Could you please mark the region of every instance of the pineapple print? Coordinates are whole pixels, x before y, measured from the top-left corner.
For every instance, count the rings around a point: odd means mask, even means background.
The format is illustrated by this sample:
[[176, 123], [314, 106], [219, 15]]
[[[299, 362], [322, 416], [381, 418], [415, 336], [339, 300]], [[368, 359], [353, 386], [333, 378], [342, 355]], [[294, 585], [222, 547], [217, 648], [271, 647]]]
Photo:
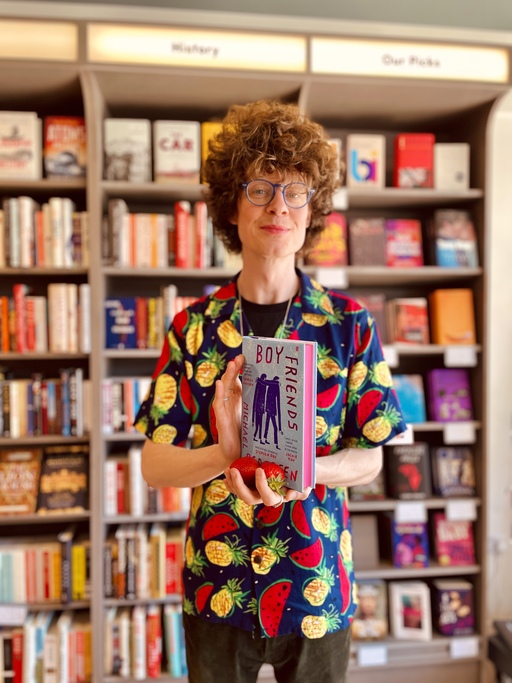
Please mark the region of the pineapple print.
[[368, 368], [363, 361], [358, 361], [352, 368], [350, 372], [348, 382], [348, 386], [349, 392], [355, 392], [362, 386], [366, 379], [368, 372]]
[[318, 576], [312, 579], [308, 579], [303, 590], [303, 596], [312, 606], [319, 606], [324, 603], [331, 589], [335, 583], [333, 568], [327, 568], [324, 562], [315, 571]]
[[322, 616], [314, 615], [308, 615], [304, 617], [301, 623], [301, 630], [306, 637], [313, 639], [322, 637], [327, 633], [331, 632], [339, 626], [340, 620], [338, 615], [334, 606], [333, 605], [329, 611], [322, 610]]
[[246, 503], [239, 498], [235, 497], [233, 502], [229, 505], [233, 511], [241, 520], [248, 528], [253, 528], [254, 524], [254, 506]]
[[185, 336], [185, 342], [187, 351], [192, 355], [196, 355], [204, 340], [203, 329], [204, 317], [199, 313], [192, 313], [190, 323]]
[[196, 521], [198, 512], [200, 508], [203, 496], [203, 486], [198, 484], [193, 490], [191, 499], [190, 514], [190, 519], [189, 524], [191, 527], [195, 526]]
[[311, 515], [312, 515], [311, 521], [314, 528], [332, 541], [336, 539], [338, 526], [337, 522], [335, 520], [333, 514], [329, 515], [320, 507], [315, 507], [312, 511]]
[[230, 493], [226, 487], [224, 479], [214, 479], [208, 486], [205, 492], [202, 504], [203, 512], [208, 513], [213, 512], [213, 507], [222, 503], [227, 499]]
[[236, 566], [247, 565], [249, 559], [247, 549], [240, 545], [240, 540], [235, 535], [232, 540], [225, 536], [225, 541], [211, 540], [206, 543], [205, 552], [208, 559], [211, 563], [219, 566], [226, 567], [232, 564]]
[[213, 298], [209, 303], [205, 313], [206, 316], [210, 316], [212, 318], [217, 318], [220, 314], [225, 305], [225, 302], [220, 301], [217, 299]]
[[347, 368], [342, 369], [335, 358], [331, 356], [331, 350], [325, 346], [320, 344], [318, 347], [318, 358], [317, 367], [323, 379], [335, 376], [347, 376], [348, 372]]
[[243, 600], [248, 593], [241, 590], [241, 586], [242, 580], [229, 579], [227, 583], [216, 593], [212, 596], [210, 602], [212, 610], [214, 611], [216, 615], [222, 618], [229, 617], [234, 611], [235, 607], [242, 608], [243, 606]]
[[237, 348], [242, 342], [242, 338], [235, 325], [236, 320], [239, 316], [239, 310], [236, 310], [233, 315], [233, 320], [226, 320], [219, 325], [217, 333], [222, 342], [227, 346], [231, 348]]
[[201, 554], [199, 550], [196, 552], [191, 538], [189, 537], [186, 542], [185, 547], [185, 563], [187, 567], [191, 570], [191, 572], [197, 576], [203, 576], [204, 572], [203, 569], [207, 564], [206, 560]]
[[187, 380], [189, 380], [193, 377], [194, 373], [193, 365], [187, 360], [185, 360], [185, 372]]
[[172, 444], [177, 435], [177, 430], [174, 426], [170, 425], [162, 425], [157, 427], [153, 433], [152, 440], [155, 443], [159, 443]]
[[317, 282], [313, 282], [314, 289], [311, 289], [306, 296], [306, 298], [315, 308], [320, 309], [325, 312], [331, 315], [335, 314], [332, 304], [327, 294], [323, 288]]
[[384, 403], [384, 410], [377, 410], [378, 416], [365, 424], [362, 430], [364, 436], [374, 443], [378, 443], [388, 438], [391, 433], [393, 427], [400, 423], [401, 419], [400, 415], [396, 409], [391, 405]]
[[340, 540], [340, 551], [342, 559], [345, 564], [352, 564], [353, 560], [353, 550], [351, 534], [348, 530], [344, 530], [341, 535]]
[[168, 334], [168, 339], [170, 350], [170, 358], [175, 361], [179, 362], [182, 360], [183, 354], [176, 339], [174, 332], [170, 331]]
[[197, 448], [201, 446], [205, 443], [207, 437], [207, 433], [203, 426], [199, 424], [193, 424], [192, 448]]
[[225, 359], [226, 353], [222, 354], [218, 353], [216, 346], [203, 353], [204, 359], [199, 362], [195, 371], [195, 376], [196, 380], [201, 387], [211, 387], [218, 376], [224, 369], [226, 364]]
[[372, 365], [370, 372], [370, 379], [381, 386], [389, 388], [393, 386], [392, 377], [388, 366], [385, 361], [380, 361]]
[[271, 568], [288, 554], [288, 544], [290, 540], [282, 541], [276, 538], [277, 534], [277, 530], [270, 536], [266, 537], [262, 537], [263, 545], [255, 547], [251, 554], [251, 564], [255, 573], [262, 575], [268, 574]]
[[328, 316], [314, 313], [303, 313], [302, 316], [303, 321], [306, 323], [316, 327], [321, 327], [327, 324], [328, 320]]
[[177, 387], [176, 380], [170, 375], [162, 372], [158, 377], [155, 383], [153, 402], [150, 413], [156, 425], [160, 420], [172, 407], [175, 404], [177, 396]]
[[324, 434], [326, 434], [328, 427], [326, 420], [321, 416], [316, 415], [316, 439], [318, 440], [322, 438]]

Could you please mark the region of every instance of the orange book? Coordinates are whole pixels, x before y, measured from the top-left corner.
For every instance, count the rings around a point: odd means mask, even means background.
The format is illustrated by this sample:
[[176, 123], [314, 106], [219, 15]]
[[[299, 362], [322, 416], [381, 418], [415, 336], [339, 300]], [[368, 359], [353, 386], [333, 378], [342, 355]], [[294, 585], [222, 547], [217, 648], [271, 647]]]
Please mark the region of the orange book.
[[307, 255], [306, 262], [308, 265], [329, 266], [346, 266], [348, 263], [347, 240], [347, 226], [345, 217], [341, 214], [337, 212], [332, 212], [326, 219], [326, 226], [311, 250]]
[[432, 342], [436, 344], [454, 345], [459, 344], [476, 344], [476, 338], [473, 293], [471, 289], [462, 288], [460, 289], [438, 289], [431, 293], [429, 297], [431, 330]]

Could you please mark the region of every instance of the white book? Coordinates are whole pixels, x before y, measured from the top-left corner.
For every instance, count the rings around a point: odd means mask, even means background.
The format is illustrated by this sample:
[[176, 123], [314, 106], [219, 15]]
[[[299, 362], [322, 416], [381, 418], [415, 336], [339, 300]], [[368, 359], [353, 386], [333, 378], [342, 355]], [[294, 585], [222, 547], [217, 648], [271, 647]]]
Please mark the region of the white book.
[[29, 612], [23, 625], [23, 650], [22, 661], [23, 683], [36, 683], [36, 673], [35, 669], [36, 661], [36, 645], [35, 641], [36, 627], [36, 613]]
[[43, 242], [44, 244], [44, 260], [39, 265], [41, 266], [50, 267], [54, 266], [53, 247], [53, 237], [52, 222], [50, 204], [47, 202], [42, 205]]
[[147, 487], [142, 476], [141, 463], [142, 449], [140, 445], [134, 444], [128, 449], [129, 469], [129, 492], [130, 512], [133, 517], [139, 517], [144, 514], [145, 506], [145, 490]]
[[27, 599], [26, 590], [26, 571], [25, 548], [18, 545], [14, 545], [11, 550], [13, 566], [13, 601], [16, 603], [26, 603]]
[[133, 608], [132, 615], [132, 648], [133, 676], [135, 680], [145, 680], [147, 675], [146, 654], [146, 627], [147, 607], [142, 605], [137, 605]]
[[4, 268], [7, 264], [6, 259], [6, 241], [4, 211], [0, 208], [0, 268]]
[[35, 237], [34, 214], [36, 208], [36, 204], [32, 198], [28, 196], [18, 196], [19, 222], [20, 252], [20, 267], [30, 267], [34, 265], [34, 257], [35, 253], [34, 248]]
[[75, 205], [70, 198], [64, 197], [62, 200], [62, 231], [63, 253], [63, 266], [69, 268], [74, 267], [73, 252], [74, 254], [73, 237], [73, 214], [76, 209]]
[[19, 203], [18, 198], [11, 198], [13, 197], [7, 199], [8, 213], [9, 248], [9, 265], [14, 268], [21, 266], [21, 248], [20, 231], [19, 208]]
[[156, 213], [151, 215], [152, 225], [152, 267], [159, 268], [165, 268], [168, 264], [168, 233], [167, 218], [166, 214]]
[[62, 612], [58, 618], [57, 626], [59, 635], [59, 650], [58, 679], [59, 683], [71, 683], [69, 679], [69, 661], [70, 657], [69, 638], [69, 633], [73, 617], [73, 612], [68, 610], [63, 612]]
[[154, 172], [154, 180], [159, 183], [182, 181], [198, 184], [201, 159], [201, 133], [200, 122], [193, 121], [157, 120], [153, 124]]
[[55, 353], [64, 352], [68, 352], [69, 348], [69, 325], [68, 302], [68, 291], [66, 283], [50, 283], [48, 286], [48, 307], [49, 329], [49, 351]]
[[50, 209], [49, 215], [50, 219], [51, 243], [51, 264], [53, 267], [60, 268], [64, 266], [64, 235], [65, 237], [64, 226], [63, 199], [60, 197], [51, 197], [48, 202]]
[[0, 111], [0, 178], [9, 179], [25, 179], [36, 180], [41, 178], [42, 170], [42, 149], [41, 144], [42, 128], [41, 121], [35, 112], [5, 111]]
[[35, 352], [44, 352], [48, 351], [48, 330], [47, 319], [48, 313], [47, 298], [44, 296], [35, 295], [30, 297], [34, 303], [35, 338]]
[[123, 607], [117, 613], [115, 621], [118, 625], [119, 639], [119, 653], [120, 657], [119, 676], [122, 678], [126, 678], [130, 677], [131, 671], [131, 644], [130, 640], [131, 630], [131, 616], [129, 608]]
[[148, 562], [149, 558], [148, 533], [148, 528], [146, 523], [140, 523], [136, 525], [135, 538], [136, 577], [136, 595], [137, 599], [145, 599], [149, 598], [149, 571]]
[[78, 310], [78, 285], [75, 283], [66, 283], [67, 293], [67, 302], [68, 324], [68, 352], [75, 353], [79, 351], [78, 336], [79, 321]]
[[118, 511], [117, 500], [117, 460], [111, 458], [107, 458], [104, 464], [104, 483], [103, 487], [104, 495], [104, 517], [112, 517], [116, 516]]
[[44, 644], [42, 662], [42, 679], [43, 683], [54, 680], [57, 681], [59, 672], [59, 649], [60, 645], [59, 640], [58, 615], [54, 615], [51, 623], [49, 626], [44, 639]]
[[434, 167], [433, 171], [434, 179], [434, 188], [441, 190], [465, 190], [469, 189], [470, 183], [470, 145], [467, 143], [434, 143]]
[[117, 611], [117, 607], [113, 606], [106, 609], [103, 614], [104, 641], [103, 658], [103, 671], [106, 676], [110, 676], [115, 674], [114, 667], [114, 623]]
[[152, 244], [151, 246], [152, 235], [151, 214], [145, 213], [138, 213], [134, 215], [135, 249], [135, 267], [144, 268], [152, 268]]
[[393, 581], [388, 584], [390, 621], [391, 633], [396, 639], [417, 640], [431, 640], [432, 636], [430, 591], [428, 585], [423, 581]]
[[381, 188], [385, 187], [386, 156], [384, 135], [360, 134], [348, 134], [346, 141], [346, 160], [347, 166], [346, 181], [347, 187], [364, 187]]
[[151, 181], [151, 122], [146, 119], [128, 119], [106, 118], [104, 122], [104, 151], [105, 157], [104, 178], [108, 180], [125, 181], [142, 183]]
[[20, 402], [20, 380], [9, 380], [9, 394], [10, 416], [10, 438], [15, 439], [21, 437], [21, 425]]
[[78, 307], [79, 311], [78, 324], [78, 348], [81, 353], [91, 353], [91, 308], [90, 285], [87, 283], [81, 283], [78, 287]]

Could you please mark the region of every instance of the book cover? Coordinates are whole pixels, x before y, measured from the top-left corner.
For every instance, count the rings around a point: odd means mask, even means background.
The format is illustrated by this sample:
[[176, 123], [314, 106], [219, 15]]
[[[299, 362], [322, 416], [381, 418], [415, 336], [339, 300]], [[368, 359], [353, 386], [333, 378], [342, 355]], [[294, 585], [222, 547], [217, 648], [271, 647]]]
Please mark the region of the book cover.
[[426, 421], [426, 408], [423, 378], [420, 374], [393, 374], [393, 385], [399, 400], [400, 406], [406, 423], [421, 423]]
[[467, 143], [434, 143], [434, 188], [439, 190], [462, 191], [469, 189], [470, 181], [470, 145]]
[[389, 583], [389, 606], [391, 635], [396, 639], [409, 640], [431, 640], [432, 636], [431, 601], [429, 586], [424, 581], [394, 581]]
[[389, 337], [390, 343], [421, 344], [428, 344], [430, 340], [429, 327], [429, 315], [427, 298], [422, 297], [407, 297], [389, 300], [387, 303], [387, 310]]
[[89, 445], [70, 445], [68, 446], [54, 446], [45, 448], [42, 464], [36, 511], [40, 514], [61, 513], [74, 513], [83, 512], [89, 509], [88, 494]]
[[386, 266], [386, 237], [385, 220], [382, 218], [357, 218], [350, 221], [348, 229], [349, 241], [349, 259], [350, 265], [361, 266]]
[[316, 452], [315, 443], [316, 402], [316, 365], [317, 351], [315, 342], [247, 336], [243, 338], [242, 347], [245, 360], [242, 377], [242, 456], [252, 456], [261, 461], [265, 460], [277, 462], [284, 468], [287, 486], [299, 491], [314, 485]]
[[386, 482], [389, 496], [402, 500], [421, 500], [431, 496], [431, 480], [429, 447], [427, 443], [416, 442], [408, 445], [385, 446], [385, 456], [384, 461], [386, 469]]
[[452, 289], [436, 289], [429, 296], [430, 320], [433, 343], [450, 345], [455, 344], [476, 344], [474, 304], [473, 291], [468, 288], [454, 288]]
[[137, 348], [135, 305], [136, 304], [135, 297], [120, 297], [116, 298], [107, 298], [104, 303], [105, 313], [106, 332], [105, 349], [133, 349]]
[[30, 514], [35, 513], [43, 452], [41, 448], [17, 448], [9, 449], [1, 448], [0, 453], [0, 515]]
[[77, 116], [46, 116], [44, 120], [43, 153], [43, 159], [45, 174], [47, 178], [70, 177], [84, 177], [86, 172], [87, 154], [85, 118]]
[[199, 183], [201, 156], [201, 134], [200, 123], [195, 121], [155, 120], [153, 125], [154, 173], [154, 181], [160, 183], [182, 181], [193, 183]]
[[356, 589], [357, 607], [352, 623], [351, 630], [352, 637], [356, 640], [377, 640], [385, 638], [388, 633], [388, 628], [387, 589], [385, 581], [381, 579], [363, 579], [356, 582], [355, 589]]
[[384, 293], [366, 294], [360, 294], [358, 293], [353, 295], [356, 300], [369, 312], [375, 321], [378, 333], [382, 344], [386, 344], [389, 343], [389, 332], [387, 323], [386, 306], [386, 297]]
[[212, 139], [222, 130], [222, 121], [203, 121], [201, 124], [201, 164], [203, 165], [209, 153], [209, 144]]
[[441, 566], [462, 566], [473, 565], [475, 562], [475, 549], [473, 527], [472, 521], [468, 520], [451, 520], [447, 519], [444, 512], [435, 512], [433, 516], [433, 530], [435, 554], [438, 562]]
[[436, 579], [432, 581], [432, 610], [433, 624], [437, 632], [445, 636], [467, 635], [475, 633], [474, 595], [472, 583], [465, 579], [458, 578], [454, 579]]
[[42, 140], [41, 121], [35, 112], [7, 111], [0, 111], [0, 178], [9, 179], [27, 179], [36, 180], [41, 178], [42, 168]]
[[428, 230], [433, 260], [436, 265], [449, 268], [468, 267], [474, 268], [479, 265], [477, 237], [474, 224], [470, 213], [462, 210], [448, 209], [439, 209], [434, 212]]
[[427, 389], [429, 404], [430, 419], [439, 422], [455, 422], [473, 420], [473, 409], [469, 371], [465, 368], [438, 368], [427, 371]]
[[432, 448], [431, 455], [432, 482], [435, 495], [446, 497], [472, 497], [476, 495], [476, 484], [473, 453], [471, 449], [465, 446], [458, 446], [450, 447], [444, 446]]
[[146, 119], [128, 119], [106, 118], [104, 122], [104, 176], [106, 180], [137, 182], [142, 183], [151, 181], [151, 122]]
[[385, 221], [386, 239], [386, 265], [389, 267], [422, 267], [424, 262], [421, 221], [414, 219], [389, 219]]
[[429, 566], [429, 550], [428, 527], [427, 522], [398, 522], [394, 519], [391, 519], [391, 537], [393, 565], [398, 568], [420, 568]]
[[348, 134], [346, 141], [346, 156], [347, 162], [346, 183], [348, 187], [364, 187], [383, 188], [385, 184], [385, 168], [386, 156], [384, 135], [360, 134]]
[[341, 214], [337, 212], [331, 212], [326, 219], [325, 228], [322, 232], [311, 250], [307, 255], [305, 261], [307, 265], [328, 266], [346, 266], [348, 262], [347, 237], [347, 226], [345, 217]]
[[433, 150], [435, 142], [435, 136], [430, 133], [402, 133], [395, 136], [394, 183], [394, 187], [407, 188], [433, 188]]

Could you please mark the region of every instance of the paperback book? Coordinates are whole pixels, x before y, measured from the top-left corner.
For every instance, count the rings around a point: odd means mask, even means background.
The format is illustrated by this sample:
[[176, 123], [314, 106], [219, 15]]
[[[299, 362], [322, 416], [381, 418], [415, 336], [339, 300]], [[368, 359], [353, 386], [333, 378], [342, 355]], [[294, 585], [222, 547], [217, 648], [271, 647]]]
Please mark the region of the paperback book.
[[346, 141], [347, 169], [347, 187], [364, 187], [383, 188], [385, 184], [385, 163], [386, 159], [385, 148], [385, 135], [358, 134], [349, 134]]
[[462, 566], [473, 565], [475, 562], [475, 547], [472, 521], [460, 519], [456, 520], [451, 520], [447, 519], [444, 512], [435, 512], [433, 518], [433, 523], [434, 545], [436, 558], [439, 564], [443, 566]]
[[473, 584], [466, 579], [456, 578], [454, 579], [437, 579], [432, 582], [432, 603], [433, 623], [436, 630], [442, 635], [447, 636], [466, 635], [473, 634], [475, 630], [475, 621], [473, 591]]
[[423, 344], [429, 344], [429, 316], [427, 299], [423, 297], [406, 297], [391, 300], [387, 302], [386, 308], [388, 323], [389, 339], [390, 343]]
[[391, 634], [395, 639], [416, 640], [431, 640], [432, 636], [431, 609], [430, 589], [424, 581], [395, 581], [389, 583], [389, 605]]
[[426, 421], [426, 407], [423, 380], [422, 376], [418, 374], [393, 374], [393, 385], [399, 400], [400, 406], [406, 423], [421, 423]]
[[455, 422], [473, 420], [473, 410], [469, 372], [466, 368], [438, 368], [427, 372], [427, 381], [430, 419], [439, 422]]
[[315, 484], [315, 468], [316, 378], [317, 356], [316, 342], [249, 336], [244, 336], [242, 346], [245, 361], [242, 378], [242, 456], [251, 456], [261, 461], [273, 461], [284, 467], [287, 487], [300, 491]]
[[358, 293], [353, 295], [356, 300], [370, 313], [374, 320], [378, 331], [381, 343], [385, 344], [389, 343], [389, 332], [387, 324], [386, 309], [386, 299], [385, 294], [380, 293], [368, 294], [360, 294]]
[[37, 514], [65, 513], [78, 513], [89, 509], [88, 496], [89, 447], [85, 445], [73, 445], [71, 446], [55, 446], [46, 448], [43, 458], [37, 504]]
[[461, 267], [478, 267], [478, 250], [476, 232], [471, 216], [468, 211], [449, 209], [440, 209], [435, 211], [429, 225], [429, 239], [433, 253], [433, 261], [437, 266], [454, 268]]
[[470, 179], [470, 145], [467, 143], [455, 143], [434, 143], [434, 188], [439, 190], [462, 191], [469, 189]]
[[424, 263], [421, 221], [414, 219], [390, 219], [386, 221], [386, 265], [389, 267], [422, 267]]
[[352, 624], [351, 630], [352, 636], [355, 640], [376, 640], [385, 638], [388, 633], [387, 604], [387, 589], [385, 581], [381, 579], [364, 579], [356, 582], [357, 607]]
[[435, 137], [432, 133], [403, 133], [396, 136], [395, 143], [394, 186], [404, 188], [433, 188], [433, 161]]
[[76, 116], [49, 116], [44, 119], [43, 159], [45, 174], [47, 178], [70, 177], [84, 177], [86, 172], [86, 131], [84, 118]]
[[41, 469], [42, 449], [38, 448], [0, 449], [0, 515], [30, 514], [35, 512]]
[[476, 344], [474, 305], [473, 291], [468, 288], [454, 288], [452, 289], [436, 289], [429, 296], [430, 318], [433, 343], [450, 345], [469, 344]]
[[163, 182], [184, 181], [192, 183], [199, 183], [199, 178], [201, 157], [200, 140], [201, 136], [200, 123], [195, 121], [157, 120], [153, 122], [154, 175], [155, 182]]
[[326, 225], [319, 238], [311, 250], [307, 255], [306, 262], [308, 265], [327, 266], [346, 266], [348, 262], [347, 237], [347, 228], [345, 216], [337, 212], [332, 212], [326, 219]]
[[420, 568], [429, 566], [429, 552], [428, 527], [426, 522], [398, 522], [394, 519], [391, 519], [391, 534], [393, 565], [398, 568]]
[[349, 260], [351, 265], [364, 266], [386, 266], [386, 237], [385, 222], [384, 218], [357, 218], [349, 222]]
[[471, 497], [476, 495], [476, 484], [474, 466], [474, 457], [471, 449], [464, 446], [444, 447], [433, 448], [431, 456], [432, 481], [435, 494], [444, 497]]
[[429, 447], [427, 443], [416, 442], [411, 444], [385, 447], [385, 456], [386, 478], [388, 493], [391, 497], [403, 500], [418, 500], [428, 498], [431, 494], [431, 483], [430, 468]]

